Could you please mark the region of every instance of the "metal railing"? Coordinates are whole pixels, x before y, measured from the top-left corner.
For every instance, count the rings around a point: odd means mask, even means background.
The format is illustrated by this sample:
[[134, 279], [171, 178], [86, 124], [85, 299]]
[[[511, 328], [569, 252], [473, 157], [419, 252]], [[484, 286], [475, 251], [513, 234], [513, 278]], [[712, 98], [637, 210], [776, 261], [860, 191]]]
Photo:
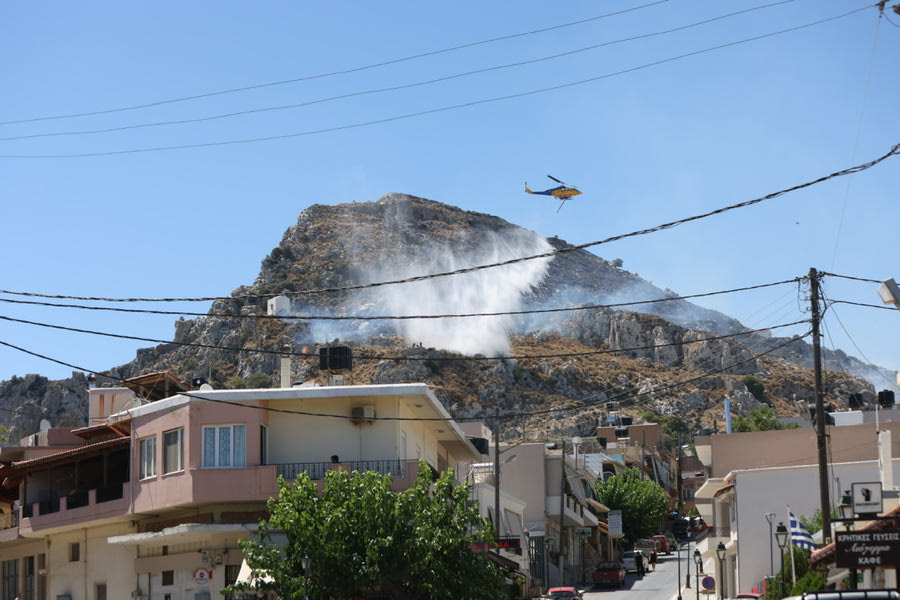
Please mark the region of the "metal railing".
[[328, 462], [307, 462], [275, 464], [277, 474], [288, 480], [295, 480], [300, 474], [305, 472], [313, 480], [323, 480], [326, 472], [335, 469], [348, 469], [352, 471], [366, 472], [373, 471], [382, 475], [392, 475], [396, 477], [405, 477], [407, 470], [407, 461], [398, 459], [386, 459], [384, 460], [374, 460], [352, 461], [336, 463]]

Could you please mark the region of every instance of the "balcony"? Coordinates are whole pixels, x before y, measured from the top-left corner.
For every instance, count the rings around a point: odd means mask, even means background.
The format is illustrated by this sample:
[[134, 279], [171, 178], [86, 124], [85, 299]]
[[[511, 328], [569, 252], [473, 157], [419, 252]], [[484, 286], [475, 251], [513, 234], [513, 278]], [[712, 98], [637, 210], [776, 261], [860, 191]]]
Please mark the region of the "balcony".
[[61, 497], [51, 497], [24, 503], [21, 508], [21, 518], [19, 522], [19, 531], [22, 536], [30, 532], [81, 524], [85, 522], [111, 521], [128, 513], [128, 503], [125, 492], [130, 484], [125, 483], [107, 487], [80, 491]]
[[[597, 526], [597, 517], [571, 496], [567, 494], [564, 501], [564, 516], [563, 527], [572, 527]], [[545, 503], [547, 515], [553, 518], [559, 518], [560, 508], [560, 495], [554, 496], [546, 496]]]
[[352, 461], [336, 463], [328, 462], [312, 462], [282, 463], [273, 465], [276, 469], [277, 475], [283, 476], [287, 481], [293, 481], [302, 473], [307, 473], [312, 481], [323, 481], [327, 472], [333, 470], [358, 471], [362, 473], [370, 471], [383, 475], [389, 475], [393, 477], [392, 488], [396, 491], [401, 491], [412, 487], [417, 475], [418, 462], [414, 460], [384, 459], [380, 460], [372, 460]]

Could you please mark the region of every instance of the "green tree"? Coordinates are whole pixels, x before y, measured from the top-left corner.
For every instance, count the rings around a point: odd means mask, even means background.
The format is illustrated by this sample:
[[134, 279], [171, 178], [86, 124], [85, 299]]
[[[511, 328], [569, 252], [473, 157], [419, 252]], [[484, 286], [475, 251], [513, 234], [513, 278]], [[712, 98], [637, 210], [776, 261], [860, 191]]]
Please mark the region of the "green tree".
[[778, 423], [774, 408], [764, 407], [750, 411], [748, 417], [739, 416], [735, 416], [732, 421], [732, 431], [737, 432], [764, 431], [788, 429], [793, 429], [798, 427], [795, 423], [784, 424]]
[[270, 375], [262, 372], [255, 372], [249, 376], [246, 381], [246, 387], [253, 389], [271, 388], [272, 384], [272, 379]]
[[758, 378], [752, 375], [747, 375], [741, 378], [741, 381], [756, 400], [763, 401], [765, 395], [763, 382]]
[[664, 490], [659, 484], [643, 477], [639, 469], [633, 468], [606, 480], [595, 489], [596, 496], [604, 505], [614, 510], [622, 510], [623, 533], [626, 542], [632, 543], [638, 539], [650, 536], [658, 531], [660, 523], [668, 509], [668, 499]]
[[680, 444], [680, 440], [690, 438], [688, 426], [686, 422], [677, 417], [662, 415], [654, 411], [646, 411], [639, 416], [643, 422], [652, 423], [657, 423], [663, 429], [666, 445], [670, 447], [676, 447]]
[[[391, 488], [392, 476], [365, 472], [327, 471], [322, 491], [304, 472], [294, 483], [278, 478], [279, 494], [268, 502], [269, 519], [261, 520], [257, 537], [239, 542], [249, 566], [266, 576], [256, 579], [257, 589], [273, 591], [284, 600], [308, 597], [315, 599], [332, 597], [345, 598], [375, 592], [398, 600], [480, 598], [499, 600], [505, 598], [502, 572], [473, 547], [484, 547], [492, 541], [491, 524], [479, 516], [477, 507], [468, 506], [468, 486], [454, 486], [452, 470], [447, 470], [434, 482], [430, 468], [420, 460], [417, 478], [412, 488], [396, 494]], [[302, 568], [304, 554], [311, 560], [308, 572]], [[287, 538], [284, 544], [275, 543], [279, 537]], [[228, 592], [241, 588], [236, 584]]]

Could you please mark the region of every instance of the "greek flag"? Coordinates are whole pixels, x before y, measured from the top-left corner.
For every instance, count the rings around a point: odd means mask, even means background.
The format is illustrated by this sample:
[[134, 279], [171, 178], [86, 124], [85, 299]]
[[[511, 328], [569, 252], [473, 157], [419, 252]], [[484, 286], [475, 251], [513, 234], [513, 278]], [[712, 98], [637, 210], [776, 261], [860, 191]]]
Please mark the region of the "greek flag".
[[818, 549], [818, 545], [814, 541], [812, 537], [801, 522], [790, 510], [788, 513], [789, 519], [791, 540], [794, 545], [802, 549], [806, 549], [811, 551]]

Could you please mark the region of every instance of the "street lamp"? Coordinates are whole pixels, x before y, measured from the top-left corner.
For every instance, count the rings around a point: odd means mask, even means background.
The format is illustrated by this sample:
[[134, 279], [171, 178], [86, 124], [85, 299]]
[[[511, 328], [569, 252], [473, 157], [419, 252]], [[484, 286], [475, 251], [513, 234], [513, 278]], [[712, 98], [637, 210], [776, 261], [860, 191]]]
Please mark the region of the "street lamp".
[[680, 555], [681, 543], [676, 540], [676, 550], [677, 570], [677, 574], [676, 585], [678, 593], [677, 594], [677, 600], [682, 600], [681, 587], [681, 580], [680, 559]]
[[[784, 523], [780, 521], [775, 531], [775, 535], [780, 552], [780, 570], [784, 571], [784, 549], [787, 542], [788, 535], [788, 531]], [[781, 581], [781, 598], [785, 597], [784, 575], [782, 572]]]
[[308, 599], [308, 579], [309, 581], [308, 573], [311, 563], [311, 559], [308, 552], [304, 551], [300, 558], [300, 560], [304, 575], [304, 597]]
[[[854, 516], [851, 494], [849, 490], [845, 490], [843, 494], [839, 509], [841, 517], [844, 521], [845, 528], [848, 532], [852, 529]], [[850, 571], [850, 585], [853, 590], [857, 589], [857, 570], [853, 567]]]
[[724, 563], [726, 552], [726, 548], [723, 542], [720, 541], [716, 548], [716, 552], [719, 562], [719, 576], [720, 599], [724, 600]]
[[693, 554], [695, 566], [695, 586], [696, 600], [699, 600], [699, 594], [700, 582], [699, 578], [703, 560], [699, 549], [695, 549]]
[[774, 565], [773, 542], [773, 522], [776, 515], [770, 512], [764, 514], [769, 526], [770, 540], [770, 576], [774, 576]]

